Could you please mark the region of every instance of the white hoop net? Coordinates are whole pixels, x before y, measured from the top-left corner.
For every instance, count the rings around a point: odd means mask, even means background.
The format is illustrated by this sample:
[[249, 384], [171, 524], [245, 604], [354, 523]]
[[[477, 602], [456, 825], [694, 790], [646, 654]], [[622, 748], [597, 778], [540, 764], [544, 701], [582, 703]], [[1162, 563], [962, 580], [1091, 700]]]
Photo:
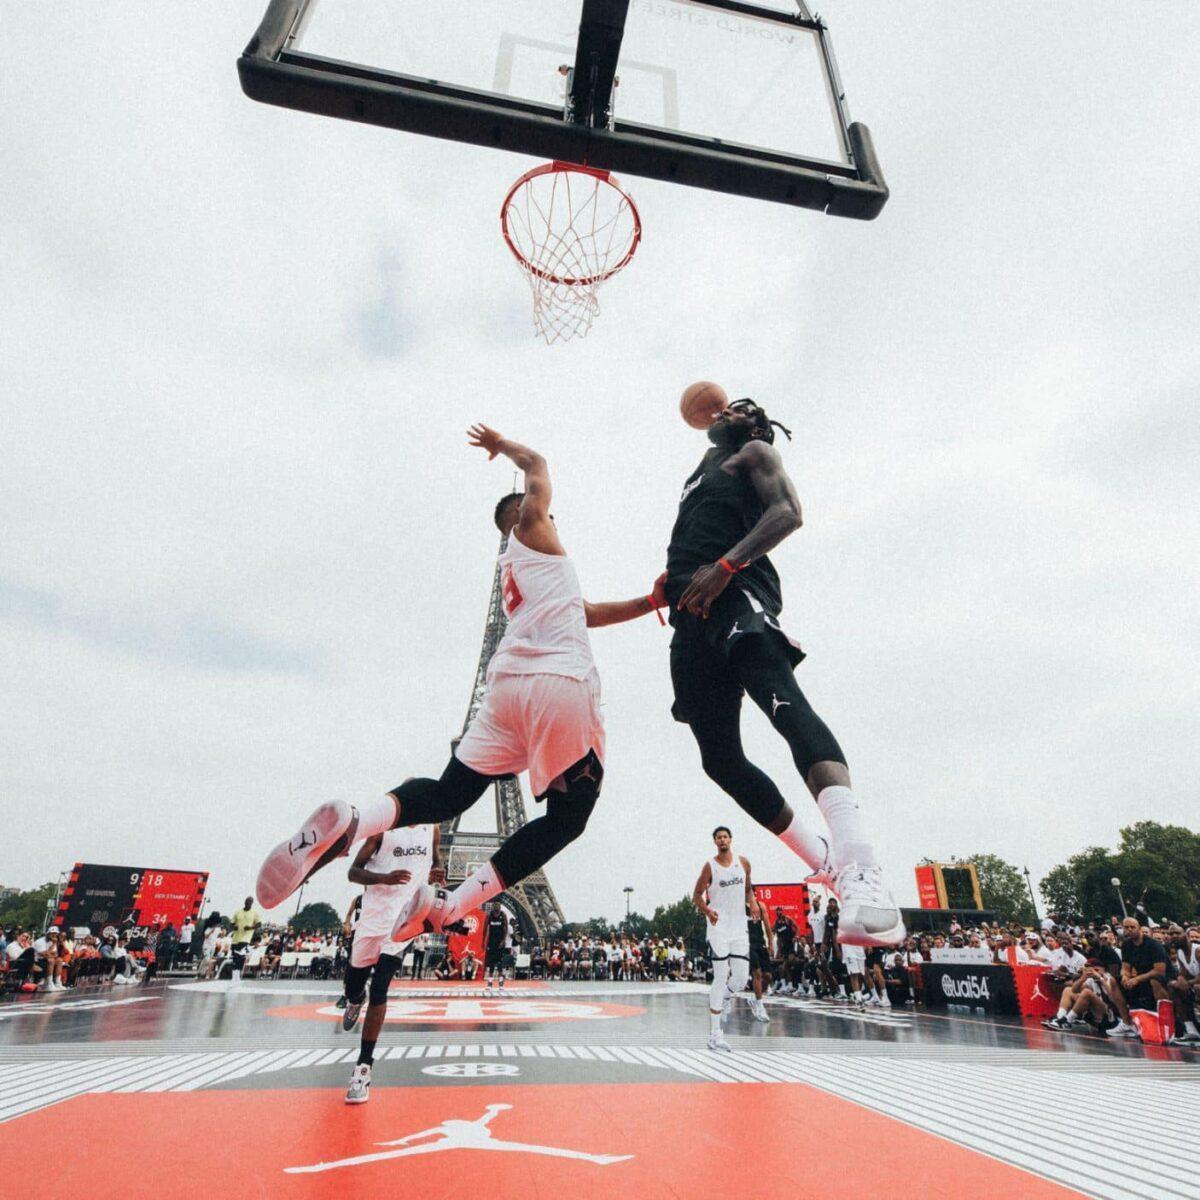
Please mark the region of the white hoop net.
[[536, 333], [549, 344], [586, 335], [599, 308], [596, 292], [602, 283], [624, 267], [632, 257], [640, 239], [641, 228], [636, 206], [616, 181], [606, 173], [555, 162], [533, 170], [517, 181], [506, 198], [501, 213], [503, 233], [531, 288]]

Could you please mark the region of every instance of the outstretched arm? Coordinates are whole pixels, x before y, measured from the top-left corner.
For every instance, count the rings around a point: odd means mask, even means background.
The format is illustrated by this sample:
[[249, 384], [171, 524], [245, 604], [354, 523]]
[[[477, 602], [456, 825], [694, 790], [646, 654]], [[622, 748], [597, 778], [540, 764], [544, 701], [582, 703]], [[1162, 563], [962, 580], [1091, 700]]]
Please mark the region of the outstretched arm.
[[695, 906], [702, 915], [711, 923], [715, 924], [718, 918], [718, 913], [707, 904], [707, 895], [712, 877], [710, 864], [706, 861], [695, 886], [692, 899]]
[[656, 580], [651, 594], [628, 600], [594, 603], [584, 600], [587, 627], [596, 627], [620, 623], [634, 619], [653, 611], [659, 616], [660, 623], [666, 624], [658, 610], [666, 605], [665, 588], [666, 572], [663, 572]]
[[468, 430], [468, 444], [484, 449], [488, 454], [490, 460], [502, 454], [524, 473], [524, 497], [521, 504], [519, 522], [517, 528], [520, 540], [526, 546], [542, 553], [557, 555], [565, 554], [550, 516], [550, 506], [552, 491], [547, 462], [541, 455], [529, 448], [506, 438], [480, 422]]
[[706, 618], [712, 603], [723, 591], [733, 576], [757, 558], [767, 553], [802, 525], [801, 507], [793, 485], [785, 470], [779, 453], [766, 443], [756, 439], [746, 444], [726, 465], [744, 474], [752, 484], [765, 511], [747, 534], [716, 563], [699, 567], [679, 600], [678, 608]]

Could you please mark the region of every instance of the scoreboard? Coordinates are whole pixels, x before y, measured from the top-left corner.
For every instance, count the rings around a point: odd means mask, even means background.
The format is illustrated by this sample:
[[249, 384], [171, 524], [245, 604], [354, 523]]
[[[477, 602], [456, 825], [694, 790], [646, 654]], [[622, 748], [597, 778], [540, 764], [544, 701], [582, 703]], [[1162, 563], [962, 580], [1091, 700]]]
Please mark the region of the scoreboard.
[[208, 879], [208, 872], [84, 863], [76, 863], [60, 900], [54, 923], [59, 928], [89, 927], [94, 934], [110, 925], [143, 927], [173, 925], [177, 933], [186, 916], [198, 917]]

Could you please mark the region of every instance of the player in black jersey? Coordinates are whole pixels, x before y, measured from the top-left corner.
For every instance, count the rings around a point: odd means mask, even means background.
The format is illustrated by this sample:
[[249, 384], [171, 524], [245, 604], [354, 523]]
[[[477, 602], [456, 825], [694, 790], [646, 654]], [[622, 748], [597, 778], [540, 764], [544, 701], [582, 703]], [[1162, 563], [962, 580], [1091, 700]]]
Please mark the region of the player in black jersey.
[[501, 990], [505, 984], [504, 963], [509, 933], [509, 921], [498, 900], [492, 900], [487, 907], [485, 918], [485, 946], [484, 973], [486, 988], [490, 991], [495, 983]]
[[[707, 433], [712, 446], [685, 484], [668, 550], [666, 590], [674, 632], [669, 653], [675, 697], [673, 716], [693, 729], [705, 772], [753, 818], [776, 835], [815, 870], [815, 881], [830, 882], [842, 898], [840, 940], [861, 945], [893, 944], [905, 935], [900, 913], [884, 884], [839, 743], [802, 694], [793, 674], [804, 652], [780, 627], [781, 591], [779, 576], [766, 554], [802, 525], [800, 502], [773, 443], [775, 427], [789, 433], [749, 399], [736, 401], [718, 415]], [[746, 757], [739, 734], [742, 694], [748, 694], [787, 742], [797, 767], [828, 825], [829, 838], [821, 838], [797, 817], [774, 782]]]

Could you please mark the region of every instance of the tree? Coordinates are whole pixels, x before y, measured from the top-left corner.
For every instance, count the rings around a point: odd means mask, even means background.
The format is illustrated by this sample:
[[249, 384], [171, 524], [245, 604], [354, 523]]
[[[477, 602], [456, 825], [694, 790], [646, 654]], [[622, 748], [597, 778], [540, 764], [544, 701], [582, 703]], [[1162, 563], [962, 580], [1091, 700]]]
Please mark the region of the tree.
[[688, 895], [673, 904], [656, 908], [650, 923], [652, 936], [673, 938], [682, 937], [687, 943], [703, 940], [705, 933], [705, 921], [693, 903], [691, 896]]
[[1002, 921], [1016, 921], [1026, 925], [1031, 924], [1035, 919], [1030, 895], [1024, 878], [1018, 869], [998, 856], [990, 854], [980, 854], [958, 861], [969, 861], [975, 866], [984, 909], [994, 909]]
[[640, 939], [648, 935], [651, 930], [651, 919], [633, 910], [621, 924], [622, 931], [631, 937]]
[[57, 889], [56, 883], [48, 883], [27, 891], [19, 891], [0, 900], [0, 926], [21, 926], [28, 929], [41, 929], [47, 914], [47, 904], [55, 896]]
[[1120, 844], [1114, 852], [1101, 847], [1090, 847], [1054, 868], [1039, 885], [1051, 911], [1093, 918], [1108, 917], [1119, 909], [1119, 899], [1111, 880], [1119, 877], [1121, 892], [1130, 907], [1144, 896], [1147, 911], [1157, 919], [1192, 920], [1200, 911], [1200, 835], [1184, 827], [1143, 821], [1120, 830]]
[[315, 902], [303, 906], [288, 924], [292, 929], [300, 931], [336, 932], [342, 925], [342, 919], [333, 906], [325, 902]]

